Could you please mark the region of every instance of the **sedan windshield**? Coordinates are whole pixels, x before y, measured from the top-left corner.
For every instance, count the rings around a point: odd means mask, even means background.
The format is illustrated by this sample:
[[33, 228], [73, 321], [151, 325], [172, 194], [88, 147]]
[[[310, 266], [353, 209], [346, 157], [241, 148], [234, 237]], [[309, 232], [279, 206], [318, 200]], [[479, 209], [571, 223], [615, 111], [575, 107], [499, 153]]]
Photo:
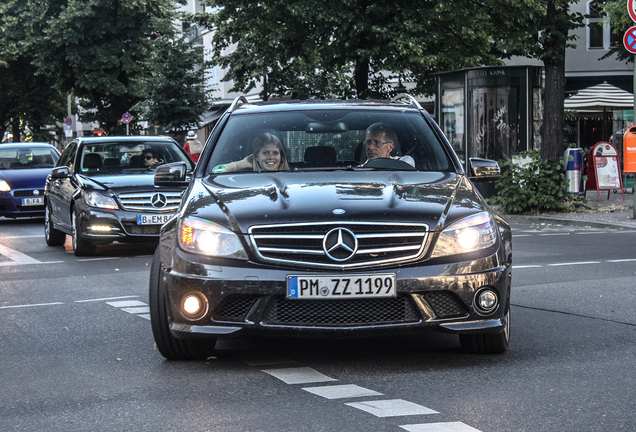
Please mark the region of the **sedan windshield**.
[[0, 148], [0, 170], [19, 169], [46, 168], [53, 168], [59, 157], [58, 153], [50, 147], [13, 147], [3, 144]]
[[453, 171], [454, 167], [446, 148], [435, 134], [431, 126], [419, 112], [406, 112], [402, 110], [368, 110], [323, 109], [290, 112], [260, 113], [238, 113], [230, 117], [223, 129], [205, 172], [217, 174], [236, 171], [267, 171], [347, 168], [366, 168], [400, 170]]
[[142, 172], [154, 168], [160, 164], [183, 161], [192, 168], [192, 164], [185, 153], [174, 142], [155, 142], [138, 141], [128, 142], [110, 142], [88, 143], [82, 147], [80, 158], [80, 172], [84, 174], [97, 175], [110, 175], [124, 172], [128, 174], [135, 171]]

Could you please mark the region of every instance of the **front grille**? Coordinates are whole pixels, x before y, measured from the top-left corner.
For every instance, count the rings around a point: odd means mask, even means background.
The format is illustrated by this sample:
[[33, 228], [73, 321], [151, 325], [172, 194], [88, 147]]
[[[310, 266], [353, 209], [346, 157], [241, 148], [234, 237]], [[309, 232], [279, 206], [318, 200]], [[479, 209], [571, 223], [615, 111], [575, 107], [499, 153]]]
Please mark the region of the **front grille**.
[[[138, 193], [127, 193], [119, 195], [119, 199], [123, 209], [130, 211], [150, 211], [159, 212], [176, 211], [179, 206], [181, 198], [181, 192], [142, 192]], [[153, 203], [163, 202], [165, 196], [165, 205], [153, 205]]]
[[254, 297], [238, 296], [230, 296], [223, 301], [217, 308], [214, 314], [214, 320], [221, 321], [245, 321], [247, 314], [256, 300]]
[[465, 304], [455, 295], [449, 292], [431, 292], [424, 294], [423, 297], [431, 307], [435, 313], [435, 317], [439, 319], [463, 316], [468, 316], [468, 310]]
[[157, 235], [160, 233], [161, 225], [137, 225], [136, 223], [128, 222], [123, 222], [122, 224], [126, 232], [130, 234], [143, 235]]
[[[249, 228], [250, 240], [262, 261], [268, 262], [328, 268], [338, 268], [343, 269], [388, 263], [402, 262], [417, 258], [423, 254], [428, 234], [428, 225], [421, 224], [347, 222], [331, 223], [266, 225]], [[342, 229], [352, 233], [358, 241], [357, 251], [349, 258], [346, 247], [339, 251], [340, 255], [333, 253], [328, 254], [323, 245], [326, 235], [332, 231]]]
[[419, 321], [420, 317], [410, 297], [396, 297], [398, 298], [374, 299], [326, 300], [298, 300], [276, 299], [269, 304], [264, 317], [264, 324], [279, 325], [312, 326], [318, 325], [325, 326], [351, 326], [414, 323]]
[[34, 189], [26, 189], [24, 190], [17, 190], [13, 192], [14, 197], [26, 197], [43, 196], [44, 194], [44, 190], [42, 189], [38, 190], [38, 193], [34, 193]]

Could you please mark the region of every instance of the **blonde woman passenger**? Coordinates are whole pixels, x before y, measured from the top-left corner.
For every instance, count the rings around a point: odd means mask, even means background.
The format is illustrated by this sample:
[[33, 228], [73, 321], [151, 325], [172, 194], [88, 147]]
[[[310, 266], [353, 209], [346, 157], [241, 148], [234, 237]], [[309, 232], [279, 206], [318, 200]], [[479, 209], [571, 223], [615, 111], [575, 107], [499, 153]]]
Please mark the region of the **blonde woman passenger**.
[[246, 169], [251, 169], [256, 172], [272, 172], [286, 170], [290, 170], [285, 151], [281, 141], [276, 135], [269, 133], [263, 133], [257, 137], [253, 143], [253, 153], [243, 159], [227, 164], [216, 165], [213, 169], [213, 173], [222, 173], [233, 172]]

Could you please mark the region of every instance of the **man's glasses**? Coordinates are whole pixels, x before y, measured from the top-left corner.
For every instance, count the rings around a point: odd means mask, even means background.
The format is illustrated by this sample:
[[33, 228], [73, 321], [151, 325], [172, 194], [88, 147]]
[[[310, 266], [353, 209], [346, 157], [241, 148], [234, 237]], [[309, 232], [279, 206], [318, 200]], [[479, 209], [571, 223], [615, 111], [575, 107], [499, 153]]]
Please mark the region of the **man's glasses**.
[[155, 159], [155, 157], [153, 156], [144, 156], [144, 159], [147, 160]]
[[383, 145], [389, 144], [392, 142], [380, 142], [376, 140], [365, 140], [364, 143], [366, 147], [372, 147], [377, 148], [382, 146]]

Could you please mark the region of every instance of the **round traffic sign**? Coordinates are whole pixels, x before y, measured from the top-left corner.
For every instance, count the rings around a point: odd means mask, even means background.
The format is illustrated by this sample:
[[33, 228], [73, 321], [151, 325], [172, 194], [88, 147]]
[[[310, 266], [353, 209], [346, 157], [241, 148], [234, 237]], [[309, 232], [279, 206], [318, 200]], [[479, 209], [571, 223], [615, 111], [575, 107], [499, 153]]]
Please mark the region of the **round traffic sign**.
[[636, 1], [634, 0], [628, 0], [627, 3], [627, 5], [628, 13], [632, 20], [636, 22]]
[[67, 117], [65, 120], [65, 124], [70, 126], [72, 123], [72, 119], [71, 117]]
[[629, 28], [624, 35], [623, 42], [626, 49], [631, 53], [632, 53], [636, 54], [636, 26]]
[[124, 113], [122, 117], [122, 122], [124, 123], [128, 123], [132, 120], [132, 116], [128, 113]]

